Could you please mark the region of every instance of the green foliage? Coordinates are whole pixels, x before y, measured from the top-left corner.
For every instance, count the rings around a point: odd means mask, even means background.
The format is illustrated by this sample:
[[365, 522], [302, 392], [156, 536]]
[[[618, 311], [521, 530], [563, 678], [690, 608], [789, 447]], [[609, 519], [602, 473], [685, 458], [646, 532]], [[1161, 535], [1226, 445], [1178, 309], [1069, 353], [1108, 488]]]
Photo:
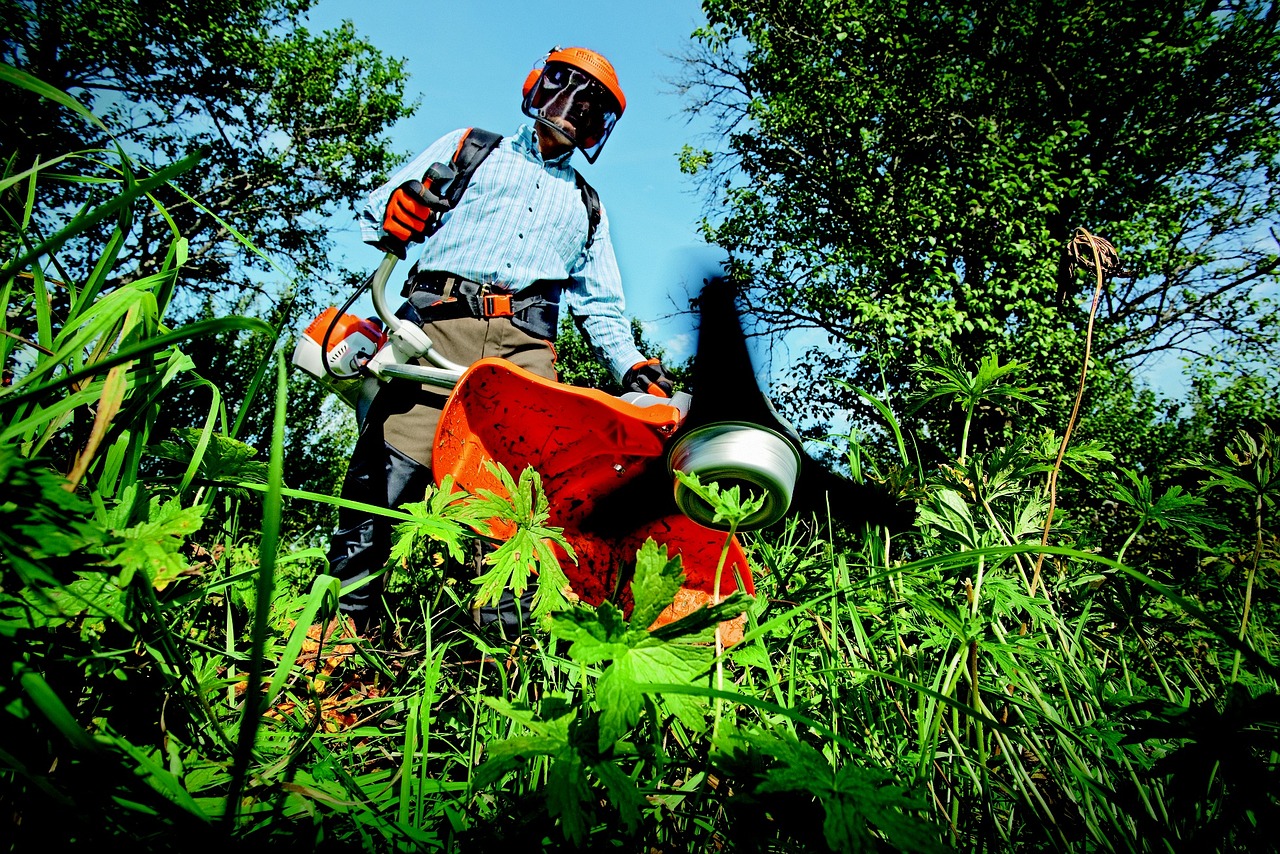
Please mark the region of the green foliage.
[[757, 796], [779, 793], [803, 793], [813, 797], [821, 804], [824, 814], [822, 829], [827, 846], [831, 851], [854, 852], [879, 850], [879, 839], [871, 828], [879, 830], [888, 844], [898, 851], [943, 851], [932, 829], [917, 817], [925, 804], [884, 772], [852, 766], [833, 769], [827, 757], [789, 732], [770, 733], [754, 729], [743, 729], [717, 742], [717, 748], [727, 754], [720, 762], [727, 767], [735, 762], [734, 753], [754, 751], [772, 760], [771, 766], [759, 773], [760, 780], [754, 790]]
[[[645, 685], [654, 684], [680, 684], [692, 681], [712, 664], [705, 620], [729, 618], [741, 612], [744, 603], [735, 599], [727, 600], [682, 627], [679, 621], [662, 634], [649, 632], [645, 619], [670, 605], [683, 578], [678, 558], [671, 559], [650, 540], [637, 555], [635, 586], [636, 609], [629, 623], [615, 605], [606, 601], [592, 611], [572, 610], [555, 617], [551, 626], [553, 636], [570, 642], [569, 657], [588, 665], [611, 661], [595, 683], [596, 701], [600, 709], [599, 740], [601, 749], [625, 736], [639, 720], [644, 704]], [[701, 731], [705, 725], [704, 708], [693, 698], [677, 696], [667, 698], [667, 705], [680, 722], [693, 731]]]
[[[342, 500], [283, 486], [293, 405], [272, 337], [235, 396], [200, 376], [186, 350], [195, 341], [230, 334], [274, 335], [276, 326], [225, 316], [172, 325], [166, 314], [189, 255], [178, 232], [155, 274], [112, 288], [132, 218], [169, 215], [156, 190], [193, 164], [151, 171], [114, 152], [114, 182], [46, 237], [25, 232], [0, 272], [2, 355], [14, 373], [0, 389], [0, 786], [9, 845], [190, 850], [193, 838], [230, 846], [451, 850], [867, 851], [872, 850], [1274, 850], [1276, 843], [1280, 665], [1274, 406], [1254, 397], [1266, 379], [1205, 377], [1201, 402], [1144, 467], [1118, 462], [1109, 435], [1139, 445], [1162, 433], [1108, 422], [1070, 444], [1026, 418], [1055, 395], [1032, 387], [1062, 364], [1016, 355], [1017, 369], [1037, 382], [1012, 385], [1013, 358], [996, 348], [942, 362], [914, 424], [903, 427], [880, 398], [849, 388], [882, 416], [894, 440], [884, 455], [870, 442], [845, 448], [854, 476], [893, 468], [921, 509], [912, 531], [819, 535], [797, 521], [744, 537], [757, 594], [732, 597], [650, 631], [684, 584], [680, 558], [649, 542], [637, 553], [627, 598], [568, 608], [555, 548], [566, 551], [535, 470], [491, 472], [501, 487], [472, 497], [445, 485], [400, 511], [391, 568], [416, 582], [389, 594], [377, 637], [353, 637], [334, 613], [338, 581], [315, 573], [321, 550], [293, 545], [280, 533]], [[471, 599], [525, 583], [538, 572], [542, 623], [517, 640], [491, 641], [470, 622]], [[256, 387], [275, 389], [263, 423], [266, 470], [236, 437]], [[496, 531], [509, 531], [477, 585], [454, 583], [444, 570]], [[95, 248], [91, 264], [56, 286], [36, 261], [74, 240]], [[751, 497], [685, 478], [730, 527], [751, 510]], [[211, 402], [162, 434], [160, 404], [179, 388], [198, 388]], [[987, 407], [1003, 422], [969, 443], [962, 428]], [[1073, 481], [1051, 514], [1046, 477], [1059, 469]], [[743, 640], [726, 649], [720, 625], [742, 615]], [[39, 178], [39, 171], [0, 178], [6, 191]], [[1031, 568], [1039, 555], [1048, 561], [1038, 587]]]
[[917, 411], [937, 398], [952, 398], [963, 409], [964, 417], [959, 456], [962, 460], [968, 456], [969, 434], [976, 408], [984, 404], [996, 406], [1002, 403], [1026, 402], [1034, 410], [1041, 409], [1032, 396], [1039, 388], [1013, 386], [1000, 381], [1006, 376], [1026, 369], [1027, 365], [1015, 362], [1000, 365], [998, 356], [984, 356], [976, 374], [965, 369], [954, 352], [944, 348], [941, 358], [915, 366], [919, 374], [919, 391], [915, 394]]
[[[0, 4], [0, 60], [25, 71], [97, 112], [102, 119], [90, 125], [37, 92], [13, 92], [0, 125], [0, 145], [16, 174], [66, 152], [122, 146], [143, 168], [155, 168], [200, 150], [202, 165], [157, 192], [168, 216], [137, 218], [121, 253], [112, 285], [149, 276], [164, 257], [173, 231], [183, 234], [190, 246], [182, 288], [217, 299], [224, 314], [243, 292], [273, 295], [260, 272], [276, 266], [292, 266], [304, 298], [335, 270], [321, 214], [349, 206], [395, 164], [386, 130], [415, 109], [405, 98], [404, 60], [391, 59], [357, 36], [350, 24], [319, 34], [304, 28], [309, 1], [261, 0], [231, 4], [161, 0], [101, 0], [71, 4], [37, 4], [7, 0]], [[61, 163], [71, 180], [35, 188], [40, 203], [29, 224], [42, 231], [79, 205], [86, 185], [104, 174], [93, 162]], [[21, 205], [11, 193], [5, 196], [2, 236], [15, 241]], [[189, 292], [180, 309], [190, 319], [201, 305]], [[253, 243], [254, 253], [235, 252], [239, 235]]]
[[[622, 393], [620, 382], [593, 351], [588, 340], [569, 318], [563, 318], [555, 342], [557, 358], [556, 366], [559, 381], [569, 385], [600, 389], [614, 395]], [[637, 349], [648, 357], [659, 359], [678, 390], [686, 377], [688, 366], [667, 364], [666, 354], [662, 347], [647, 340], [639, 320], [632, 319], [632, 331]]]
[[[1215, 346], [1260, 365], [1274, 365], [1278, 326], [1273, 292], [1280, 261], [1275, 240], [1261, 237], [1280, 211], [1280, 97], [1280, 32], [1273, 3], [1082, 5], [1061, 0], [1004, 7], [957, 0], [945, 3], [710, 0], [682, 81], [698, 111], [716, 120], [722, 141], [710, 166], [686, 152], [718, 206], [706, 234], [735, 257], [739, 276], [752, 290], [749, 306], [767, 328], [819, 330], [827, 340], [795, 365], [793, 408], [825, 420], [859, 403], [825, 382], [831, 375], [882, 392], [897, 412], [918, 382], [913, 366], [949, 347], [970, 364], [995, 355], [1031, 366], [1030, 384], [1047, 388], [1046, 413], [1064, 416], [1073, 395], [1093, 278], [1073, 275], [1062, 252], [1075, 227], [1086, 226], [1118, 246], [1125, 273], [1108, 283], [1097, 321], [1095, 383], [1122, 382], [1135, 363], [1158, 352], [1204, 355]], [[1087, 405], [1101, 405], [1094, 386]]]
[[[258, 451], [244, 443], [220, 434], [209, 434], [193, 428], [179, 428], [172, 433], [173, 437], [157, 444], [153, 452], [156, 457], [183, 464], [189, 472], [195, 465], [195, 475], [204, 485], [217, 485], [225, 488], [228, 494], [236, 495], [244, 494], [234, 489], [238, 482], [266, 483], [267, 464], [252, 459]], [[183, 478], [185, 482], [191, 479], [189, 474]]]
[[392, 562], [404, 565], [413, 560], [421, 560], [428, 545], [434, 543], [442, 545], [452, 559], [461, 563], [465, 560], [464, 544], [468, 535], [467, 527], [485, 520], [474, 509], [474, 503], [464, 500], [468, 497], [454, 486], [452, 476], [446, 476], [438, 489], [430, 490], [425, 501], [409, 503], [400, 507], [400, 511], [412, 517], [412, 521], [398, 523], [396, 527], [390, 558]]
[[[117, 585], [127, 588], [135, 573], [141, 573], [145, 581], [161, 591], [187, 569], [187, 561], [180, 551], [185, 544], [186, 539], [199, 529], [206, 508], [200, 506], [184, 507], [178, 499], [164, 500], [156, 496], [151, 501], [146, 519], [133, 526], [119, 530], [119, 544], [106, 563], [119, 569]], [[124, 502], [116, 509], [128, 513], [131, 495], [127, 495]], [[118, 512], [110, 515], [119, 518]]]
[[511, 589], [517, 597], [524, 593], [532, 573], [539, 575], [538, 588], [534, 595], [532, 616], [537, 621], [566, 606], [569, 583], [552, 546], [561, 548], [571, 560], [576, 560], [572, 547], [563, 537], [561, 529], [548, 526], [549, 506], [541, 485], [540, 475], [530, 466], [521, 471], [518, 483], [503, 467], [490, 463], [489, 470], [503, 485], [503, 493], [483, 488], [469, 510], [482, 519], [492, 517], [514, 524], [514, 530], [492, 551], [487, 553], [483, 559], [492, 568], [477, 580], [476, 604], [481, 605], [496, 602], [504, 590]]
[[[631, 763], [637, 750], [628, 740], [641, 718], [651, 686], [692, 682], [711, 665], [712, 651], [706, 643], [706, 621], [731, 616], [742, 608], [740, 601], [726, 604], [670, 625], [663, 638], [646, 629], [655, 615], [671, 604], [683, 579], [679, 558], [671, 558], [650, 539], [638, 554], [633, 592], [637, 602], [630, 622], [607, 600], [593, 611], [576, 608], [553, 616], [550, 628], [553, 636], [570, 642], [569, 657], [583, 665], [611, 662], [595, 681], [593, 711], [586, 712], [565, 703], [563, 698], [551, 698], [541, 716], [490, 699], [489, 704], [529, 732], [489, 745], [490, 757], [477, 773], [476, 784], [485, 788], [533, 756], [550, 756], [546, 797], [551, 815], [559, 819], [566, 840], [580, 846], [586, 841], [593, 819], [592, 801], [596, 799], [587, 772], [603, 786], [627, 832], [635, 835], [646, 800], [631, 775], [619, 767], [619, 762]], [[692, 697], [673, 695], [663, 699], [675, 718], [695, 733], [705, 729], [705, 704]]]

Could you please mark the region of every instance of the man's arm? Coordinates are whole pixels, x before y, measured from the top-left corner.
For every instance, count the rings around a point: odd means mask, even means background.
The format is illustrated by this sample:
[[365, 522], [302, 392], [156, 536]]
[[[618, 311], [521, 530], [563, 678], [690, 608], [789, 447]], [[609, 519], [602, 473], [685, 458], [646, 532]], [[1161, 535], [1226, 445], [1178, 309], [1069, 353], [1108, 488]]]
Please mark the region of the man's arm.
[[600, 220], [591, 246], [584, 251], [571, 275], [571, 284], [564, 292], [567, 307], [580, 324], [594, 352], [628, 391], [651, 391], [653, 386], [664, 393], [671, 394], [671, 384], [657, 362], [646, 358], [635, 345], [630, 322], [624, 314], [625, 304], [620, 273], [611, 239], [607, 213], [602, 207]]

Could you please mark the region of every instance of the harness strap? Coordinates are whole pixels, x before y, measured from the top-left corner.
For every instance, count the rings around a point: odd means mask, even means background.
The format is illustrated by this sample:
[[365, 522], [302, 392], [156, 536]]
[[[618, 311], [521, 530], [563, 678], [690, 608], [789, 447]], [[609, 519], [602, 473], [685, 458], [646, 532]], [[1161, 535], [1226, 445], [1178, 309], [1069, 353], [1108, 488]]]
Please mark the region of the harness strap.
[[560, 294], [563, 282], [544, 279], [516, 293], [499, 285], [486, 285], [448, 273], [415, 271], [410, 280], [412, 286], [407, 295], [408, 301], [397, 315], [417, 323], [465, 317], [485, 318], [509, 317], [514, 325], [536, 337], [554, 341], [558, 324]]

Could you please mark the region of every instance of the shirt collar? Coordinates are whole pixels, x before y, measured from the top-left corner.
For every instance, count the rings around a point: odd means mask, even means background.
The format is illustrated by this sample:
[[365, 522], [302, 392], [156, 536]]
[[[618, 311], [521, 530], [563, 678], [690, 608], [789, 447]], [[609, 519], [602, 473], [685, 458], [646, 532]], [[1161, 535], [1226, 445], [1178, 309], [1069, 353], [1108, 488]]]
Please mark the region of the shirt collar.
[[549, 165], [560, 166], [567, 166], [574, 150], [572, 147], [563, 154], [550, 160], [543, 161], [540, 150], [536, 141], [534, 127], [527, 124], [520, 126], [514, 141], [516, 148], [538, 162], [544, 162]]

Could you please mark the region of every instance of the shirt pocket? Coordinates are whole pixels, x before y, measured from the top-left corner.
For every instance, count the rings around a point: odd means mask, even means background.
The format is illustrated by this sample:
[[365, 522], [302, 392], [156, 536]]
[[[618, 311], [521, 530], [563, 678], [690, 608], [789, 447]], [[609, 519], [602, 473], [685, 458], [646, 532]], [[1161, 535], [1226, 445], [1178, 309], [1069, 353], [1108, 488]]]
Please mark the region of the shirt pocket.
[[570, 183], [569, 188], [559, 194], [555, 217], [553, 245], [557, 246], [557, 254], [567, 273], [575, 267], [584, 248], [588, 222], [586, 210], [580, 193], [575, 185]]

